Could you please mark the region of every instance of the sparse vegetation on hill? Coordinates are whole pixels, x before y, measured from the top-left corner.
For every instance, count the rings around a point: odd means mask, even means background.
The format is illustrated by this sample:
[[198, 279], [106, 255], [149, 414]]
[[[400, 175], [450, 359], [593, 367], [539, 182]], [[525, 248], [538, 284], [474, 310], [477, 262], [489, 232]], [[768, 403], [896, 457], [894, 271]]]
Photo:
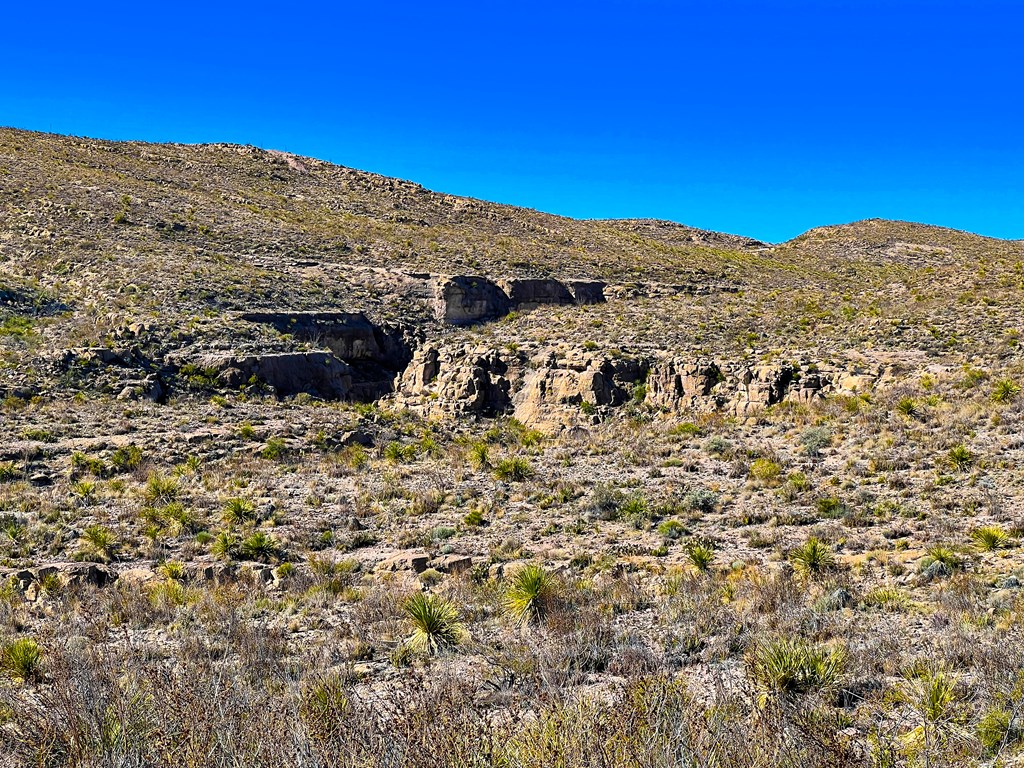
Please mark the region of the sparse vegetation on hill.
[[1024, 553], [1021, 329], [1024, 245], [920, 225], [875, 220], [821, 228], [778, 246], [658, 221], [579, 221], [426, 191], [417, 185], [253, 147], [120, 144], [0, 129], [0, 766], [608, 766], [1011, 766], [1024, 759]]

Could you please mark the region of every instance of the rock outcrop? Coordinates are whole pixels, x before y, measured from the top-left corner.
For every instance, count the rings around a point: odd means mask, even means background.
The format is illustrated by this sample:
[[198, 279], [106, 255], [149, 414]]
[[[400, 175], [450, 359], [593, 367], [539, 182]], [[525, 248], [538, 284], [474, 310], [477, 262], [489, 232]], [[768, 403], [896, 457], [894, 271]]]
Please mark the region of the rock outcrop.
[[277, 395], [282, 397], [305, 393], [326, 399], [345, 399], [352, 389], [352, 369], [348, 364], [338, 359], [331, 352], [313, 352], [278, 353], [237, 357], [220, 355], [209, 355], [198, 361], [202, 369], [214, 373], [219, 384], [225, 387], [237, 388], [256, 381], [272, 388]]

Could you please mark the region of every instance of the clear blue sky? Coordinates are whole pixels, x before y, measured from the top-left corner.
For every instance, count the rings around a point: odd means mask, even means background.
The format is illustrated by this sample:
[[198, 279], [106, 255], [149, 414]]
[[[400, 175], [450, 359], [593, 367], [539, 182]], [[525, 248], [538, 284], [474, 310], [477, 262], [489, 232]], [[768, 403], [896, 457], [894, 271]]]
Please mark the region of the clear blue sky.
[[1024, 238], [1024, 2], [1005, 0], [740, 0], [599, 2], [303, 2], [120, 2], [53, 0], [11, 3], [3, 10], [0, 56], [0, 125], [106, 138], [188, 142], [228, 141], [276, 148], [419, 182], [430, 188], [579, 217], [658, 217], [779, 242], [817, 225], [874, 217], [898, 218], [951, 226], [1000, 237]]

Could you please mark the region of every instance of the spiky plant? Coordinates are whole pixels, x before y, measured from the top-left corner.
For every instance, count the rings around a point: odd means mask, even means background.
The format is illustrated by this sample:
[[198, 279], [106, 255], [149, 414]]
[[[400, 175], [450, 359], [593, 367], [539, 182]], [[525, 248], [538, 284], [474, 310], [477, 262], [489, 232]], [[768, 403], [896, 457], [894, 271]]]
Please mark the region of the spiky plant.
[[87, 558], [103, 562], [110, 562], [116, 555], [118, 543], [115, 534], [108, 529], [101, 525], [92, 525], [85, 528], [81, 534], [80, 541], [82, 552]]
[[228, 531], [220, 531], [213, 539], [210, 545], [210, 551], [212, 555], [222, 560], [229, 561], [235, 557], [238, 553], [239, 542], [237, 536]]
[[896, 403], [895, 410], [902, 415], [908, 418], [917, 418], [920, 414], [920, 409], [916, 400], [910, 397], [903, 397]]
[[280, 547], [276, 539], [271, 535], [263, 531], [255, 531], [241, 542], [239, 549], [240, 554], [246, 559], [264, 562], [269, 562], [279, 557], [280, 553]]
[[790, 554], [789, 559], [795, 570], [806, 579], [818, 576], [833, 569], [836, 563], [834, 554], [827, 544], [812, 536], [803, 544], [793, 549]]
[[33, 640], [29, 638], [19, 638], [3, 645], [0, 649], [0, 669], [13, 679], [20, 682], [33, 680], [37, 678], [41, 670], [42, 652], [39, 645]]
[[540, 566], [533, 564], [528, 564], [514, 574], [505, 596], [505, 608], [508, 614], [517, 624], [522, 625], [538, 622], [551, 612], [556, 596], [556, 585], [551, 575]]
[[528, 479], [533, 475], [534, 471], [528, 459], [524, 457], [512, 457], [501, 460], [494, 469], [494, 476], [499, 480], [507, 482], [520, 482]]
[[168, 504], [177, 499], [179, 492], [179, 488], [178, 481], [174, 478], [161, 475], [157, 473], [153, 473], [149, 475], [144, 492], [144, 497], [147, 502], [151, 504]]
[[748, 655], [746, 661], [749, 674], [761, 692], [759, 700], [763, 707], [772, 698], [786, 698], [826, 691], [834, 687], [841, 680], [846, 660], [846, 651], [842, 647], [814, 645], [799, 639], [775, 638], [758, 643]]
[[947, 461], [951, 468], [957, 471], [966, 471], [974, 462], [975, 458], [973, 453], [963, 444], [958, 444], [949, 450], [946, 457]]
[[685, 554], [691, 566], [699, 573], [704, 573], [708, 572], [714, 562], [716, 548], [714, 542], [709, 540], [695, 540], [688, 543], [685, 549]]
[[251, 500], [243, 498], [236, 497], [227, 499], [224, 504], [222, 511], [222, 516], [226, 524], [241, 524], [246, 522], [255, 521], [257, 518], [257, 511], [255, 505]]
[[436, 595], [416, 593], [404, 603], [403, 609], [412, 627], [412, 631], [406, 642], [409, 648], [415, 652], [433, 655], [454, 648], [462, 641], [465, 631], [460, 619], [458, 610], [452, 603]]
[[980, 527], [974, 530], [970, 535], [972, 540], [979, 549], [988, 552], [1009, 547], [1012, 543], [1012, 539], [1001, 527], [993, 525]]
[[934, 545], [926, 551], [926, 555], [921, 562], [921, 569], [924, 570], [935, 564], [940, 564], [952, 571], [956, 571], [962, 569], [965, 565], [963, 559], [957, 552], [950, 548], [942, 545]]
[[991, 398], [994, 402], [1003, 403], [1014, 400], [1021, 393], [1021, 386], [1011, 379], [1003, 379], [996, 382], [993, 388]]

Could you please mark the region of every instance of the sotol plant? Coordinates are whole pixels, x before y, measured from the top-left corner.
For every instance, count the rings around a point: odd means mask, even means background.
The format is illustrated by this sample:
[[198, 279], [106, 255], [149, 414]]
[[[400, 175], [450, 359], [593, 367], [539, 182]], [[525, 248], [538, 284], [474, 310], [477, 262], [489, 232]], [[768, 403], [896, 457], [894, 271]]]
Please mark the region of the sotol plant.
[[831, 689], [841, 680], [847, 655], [843, 648], [813, 645], [799, 639], [776, 638], [759, 643], [748, 655], [746, 662], [750, 676], [761, 691], [759, 702], [763, 705], [775, 697], [790, 698]]
[[830, 547], [815, 537], [810, 537], [805, 543], [792, 550], [790, 554], [790, 561], [796, 571], [806, 578], [812, 578], [835, 568], [835, 557]]
[[21, 638], [5, 644], [0, 649], [0, 668], [11, 678], [20, 681], [29, 681], [37, 678], [41, 670], [42, 651], [37, 643], [29, 638]]
[[522, 625], [538, 622], [550, 613], [556, 598], [556, 584], [550, 575], [539, 565], [530, 564], [515, 573], [505, 597], [505, 608], [508, 614], [517, 624]]
[[452, 649], [460, 643], [465, 633], [458, 611], [452, 603], [438, 596], [418, 593], [410, 597], [403, 605], [403, 610], [412, 626], [412, 632], [405, 643], [412, 650], [419, 653], [433, 654]]

